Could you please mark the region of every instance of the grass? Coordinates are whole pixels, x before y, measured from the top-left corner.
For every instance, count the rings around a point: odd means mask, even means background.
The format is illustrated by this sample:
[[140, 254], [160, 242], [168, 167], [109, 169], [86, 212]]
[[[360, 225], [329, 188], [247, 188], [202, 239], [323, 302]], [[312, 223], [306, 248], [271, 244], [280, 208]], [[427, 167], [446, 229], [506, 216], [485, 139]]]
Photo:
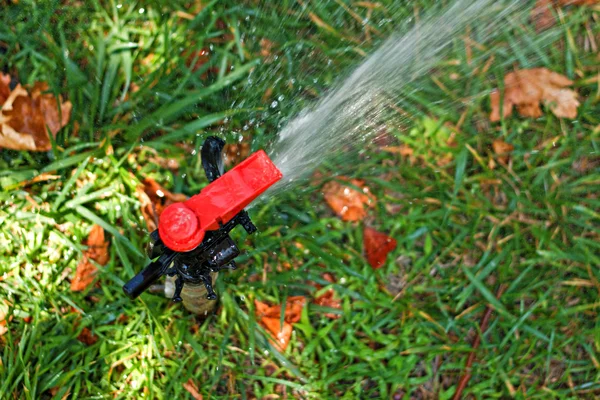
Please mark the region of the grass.
[[[206, 135], [221, 134], [229, 140], [252, 137], [253, 150], [266, 146], [283, 123], [314, 100], [408, 18], [432, 6], [434, 2], [421, 0], [405, 5], [382, 1], [364, 24], [369, 9], [353, 2], [203, 2], [204, 10], [177, 1], [138, 5], [110, 2], [20, 2], [4, 7], [0, 17], [0, 66], [24, 84], [43, 80], [73, 103], [72, 123], [59, 132], [49, 153], [0, 151], [0, 306], [12, 317], [0, 342], [0, 398], [157, 398], [190, 397], [182, 385], [191, 378], [206, 398], [342, 397], [349, 398], [452, 398], [470, 354], [475, 353], [471, 377], [463, 393], [477, 398], [592, 398], [600, 394], [600, 276], [599, 63], [588, 37], [599, 43], [598, 12], [584, 7], [560, 11], [561, 24], [539, 34], [527, 20], [514, 21], [483, 49], [458, 39], [442, 64], [414, 85], [419, 89], [400, 103], [407, 119], [390, 118], [385, 127], [392, 139], [410, 144], [415, 153], [413, 161], [369, 147], [357, 165], [324, 165], [321, 172], [328, 177], [332, 171], [365, 180], [379, 201], [366, 222], [398, 239], [398, 246], [382, 269], [373, 272], [362, 254], [362, 224], [341, 222], [326, 206], [316, 182], [253, 207], [252, 214], [262, 233], [255, 236], [236, 235], [244, 250], [239, 270], [219, 277], [220, 312], [203, 320], [150, 293], [133, 302], [122, 296], [121, 285], [148, 262], [141, 251], [148, 239], [134, 188], [149, 175], [177, 193], [195, 194], [206, 184], [197, 153]], [[559, 120], [548, 111], [540, 119], [509, 118], [490, 125], [488, 97], [482, 94], [501, 83], [503, 75], [515, 67], [546, 67], [575, 79], [582, 102], [577, 120]], [[282, 303], [287, 296], [316, 294], [311, 282], [334, 288], [342, 303], [337, 321], [324, 316], [332, 310], [310, 304], [305, 308], [285, 353], [271, 347], [253, 315], [253, 299]], [[104, 227], [111, 240], [109, 264], [100, 269], [97, 285], [80, 294], [69, 291], [69, 281], [85, 247], [81, 244], [94, 222]], [[499, 137], [515, 146], [510, 165], [501, 165], [491, 149], [491, 142]], [[76, 339], [87, 327], [99, 340], [89, 346]], [[263, 37], [275, 43], [268, 58], [260, 54]], [[160, 159], [174, 158], [180, 166], [177, 172], [161, 166]], [[202, 48], [210, 51], [209, 61], [193, 70]], [[456, 147], [444, 147], [445, 136], [455, 131]], [[29, 182], [42, 173], [57, 175], [56, 179]], [[338, 281], [330, 285], [320, 275], [328, 270]], [[495, 58], [487, 72], [480, 72], [490, 56]], [[479, 349], [472, 348], [476, 334], [482, 334]], [[481, 319], [492, 310], [486, 330]], [[437, 165], [450, 152], [450, 163]]]

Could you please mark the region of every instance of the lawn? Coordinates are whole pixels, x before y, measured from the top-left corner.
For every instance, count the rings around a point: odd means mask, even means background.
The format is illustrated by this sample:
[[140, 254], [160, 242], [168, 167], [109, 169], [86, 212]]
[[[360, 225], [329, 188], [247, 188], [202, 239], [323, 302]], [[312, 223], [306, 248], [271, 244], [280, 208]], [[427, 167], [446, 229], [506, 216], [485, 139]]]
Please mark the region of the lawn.
[[[201, 317], [157, 294], [146, 293], [134, 301], [125, 297], [120, 287], [149, 262], [143, 250], [150, 239], [139, 188], [152, 178], [168, 191], [192, 196], [207, 184], [198, 153], [205, 138], [215, 134], [239, 146], [230, 148], [233, 156], [269, 147], [285, 123], [325, 94], [394, 32], [406, 30], [427, 10], [442, 3], [430, 0], [365, 2], [341, 0], [313, 1], [141, 1], [19, 1], [0, 5], [0, 70], [30, 90], [36, 82], [47, 82], [47, 92], [73, 104], [69, 121], [47, 144], [47, 151], [0, 150], [0, 398], [394, 398], [593, 398], [600, 395], [600, 46], [599, 4], [556, 6], [550, 26], [536, 28], [528, 10], [503, 22], [493, 38], [479, 44], [478, 26], [466, 28], [431, 71], [414, 81], [395, 106], [387, 109], [377, 140], [363, 145], [359, 154], [326, 161], [304, 182], [250, 208], [259, 233], [250, 236], [238, 228], [233, 236], [243, 251], [236, 271], [222, 273], [216, 282], [217, 312]], [[503, 77], [513, 70], [543, 67], [572, 79], [580, 103], [576, 118], [559, 118], [548, 103], [536, 119], [513, 114], [491, 123], [490, 90], [503, 86]], [[345, 183], [344, 177], [360, 180], [375, 198], [361, 221], [345, 221], [328, 206], [322, 188], [330, 182]], [[272, 343], [256, 311], [257, 303], [284, 304], [292, 295], [306, 298], [285, 350]], [[82, 291], [71, 290], [78, 265], [87, 252], [86, 239], [95, 224], [106, 232], [109, 257]], [[398, 241], [381, 268], [374, 269], [365, 258], [363, 228], [372, 227]], [[338, 302], [330, 308], [313, 300], [332, 292]]]

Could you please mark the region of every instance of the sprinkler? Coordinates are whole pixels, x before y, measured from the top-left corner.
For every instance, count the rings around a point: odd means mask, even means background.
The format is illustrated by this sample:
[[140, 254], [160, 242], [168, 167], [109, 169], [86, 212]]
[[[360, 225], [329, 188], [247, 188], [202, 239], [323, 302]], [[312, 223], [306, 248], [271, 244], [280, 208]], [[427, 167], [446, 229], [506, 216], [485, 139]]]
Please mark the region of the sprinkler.
[[234, 168], [224, 173], [222, 153], [225, 143], [222, 139], [215, 137], [208, 137], [202, 146], [201, 155], [203, 168], [210, 183], [198, 194], [183, 202], [171, 204], [160, 215], [158, 229], [150, 233], [151, 243], [148, 250], [148, 255], [153, 261], [122, 287], [125, 294], [133, 300], [164, 275], [175, 277], [175, 289], [172, 299], [175, 303], [182, 301], [181, 293], [186, 283], [194, 285], [203, 284], [206, 289], [207, 299], [214, 301], [217, 297], [212, 286], [211, 274], [219, 271], [236, 269], [235, 259], [241, 252], [228, 234], [239, 224], [251, 235], [257, 230], [244, 208], [283, 176], [264, 151], [260, 150], [254, 153]]

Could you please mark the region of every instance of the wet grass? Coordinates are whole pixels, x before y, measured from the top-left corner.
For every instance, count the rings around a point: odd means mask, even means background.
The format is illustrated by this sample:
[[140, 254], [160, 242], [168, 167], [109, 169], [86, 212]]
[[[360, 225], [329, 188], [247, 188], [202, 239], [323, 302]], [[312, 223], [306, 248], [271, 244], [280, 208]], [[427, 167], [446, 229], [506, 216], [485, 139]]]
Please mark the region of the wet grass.
[[[189, 396], [182, 385], [191, 378], [205, 397], [244, 398], [304, 397], [449, 398], [455, 393], [470, 353], [476, 355], [465, 392], [479, 398], [590, 398], [599, 393], [600, 207], [598, 57], [591, 43], [600, 44], [597, 11], [581, 8], [561, 12], [562, 23], [540, 34], [525, 20], [513, 21], [494, 42], [484, 47], [459, 39], [444, 61], [430, 75], [414, 84], [419, 89], [399, 103], [404, 118], [391, 117], [383, 124], [391, 144], [401, 141], [414, 148], [412, 160], [368, 147], [357, 162], [324, 166], [321, 172], [328, 179], [335, 172], [365, 180], [378, 201], [365, 223], [395, 236], [399, 244], [384, 267], [374, 272], [362, 256], [362, 224], [340, 222], [329, 210], [319, 192], [319, 180], [253, 207], [252, 214], [262, 233], [250, 237], [236, 233], [244, 251], [238, 271], [219, 277], [220, 312], [203, 321], [158, 296], [146, 294], [134, 302], [123, 297], [120, 286], [147, 263], [142, 251], [148, 238], [134, 189], [145, 176], [152, 176], [171, 190], [193, 195], [206, 184], [197, 153], [206, 135], [221, 134], [230, 141], [251, 137], [253, 150], [267, 145], [284, 122], [316, 98], [410, 16], [414, 17], [435, 2], [419, 1], [406, 6], [383, 3], [317, 2], [205, 2], [202, 10], [178, 1], [147, 6], [99, 2], [66, 5], [22, 1], [4, 8], [0, 16], [0, 67], [24, 84], [41, 80], [73, 102], [73, 122], [59, 133], [49, 153], [0, 151], [0, 310], [7, 311], [7, 332], [0, 337], [0, 398], [130, 397], [168, 398]], [[516, 67], [546, 67], [573, 78], [582, 102], [577, 120], [559, 120], [548, 111], [537, 120], [514, 117], [493, 125], [488, 122], [489, 102], [485, 92], [498, 85], [505, 73]], [[324, 316], [332, 310], [309, 304], [295, 328], [289, 348], [281, 353], [271, 346], [253, 316], [253, 299], [281, 302], [291, 295], [315, 296], [311, 281], [333, 288], [343, 303], [337, 320]], [[98, 284], [81, 293], [70, 292], [69, 283], [84, 247], [81, 243], [94, 223], [102, 225], [111, 238], [111, 261], [99, 270]], [[509, 163], [503, 164], [490, 148], [498, 137], [516, 146]], [[99, 339], [89, 346], [76, 339], [86, 327]], [[438, 145], [452, 131], [456, 134], [453, 148]], [[338, 282], [330, 284], [321, 277], [323, 271], [334, 274]], [[180, 167], [170, 170], [162, 160], [175, 159]], [[209, 52], [208, 62], [202, 63], [201, 49]], [[482, 341], [476, 350], [472, 344], [479, 333]], [[29, 181], [46, 172], [46, 180]]]

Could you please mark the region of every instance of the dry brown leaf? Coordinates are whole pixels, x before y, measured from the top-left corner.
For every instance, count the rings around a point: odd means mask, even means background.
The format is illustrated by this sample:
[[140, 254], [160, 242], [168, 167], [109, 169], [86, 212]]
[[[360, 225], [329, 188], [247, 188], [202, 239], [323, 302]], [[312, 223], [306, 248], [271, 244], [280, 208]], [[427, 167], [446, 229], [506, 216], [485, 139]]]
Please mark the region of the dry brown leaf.
[[349, 181], [351, 185], [362, 189], [362, 192], [357, 190], [353, 187], [342, 184], [336, 181], [331, 181], [324, 185], [322, 191], [326, 201], [333, 211], [345, 221], [358, 221], [364, 219], [366, 212], [365, 206], [370, 207], [375, 206], [375, 197], [369, 191], [362, 181], [354, 179], [350, 180], [348, 178], [340, 177], [341, 181]]
[[[293, 323], [298, 322], [303, 308], [305, 304], [305, 296], [292, 296], [287, 298], [286, 303], [284, 319], [286, 322]], [[256, 314], [258, 318], [267, 317], [280, 319], [281, 313], [281, 305], [275, 305], [271, 306], [266, 303], [255, 300]]]
[[533, 21], [538, 32], [553, 26], [556, 22], [552, 10], [555, 7], [565, 7], [571, 5], [581, 6], [586, 5], [591, 6], [600, 4], [600, 0], [537, 0], [534, 7], [531, 12], [531, 18]]
[[[503, 114], [505, 118], [511, 115], [515, 106], [521, 116], [537, 118], [543, 114], [539, 103], [547, 103], [552, 112], [558, 117], [574, 119], [577, 115], [577, 109], [580, 104], [575, 91], [566, 88], [574, 83], [566, 77], [545, 68], [536, 68], [513, 71], [507, 74], [504, 79], [504, 86], [505, 90], [503, 104]], [[500, 120], [500, 94], [498, 90], [494, 90], [491, 94], [491, 109], [490, 120], [495, 122]]]
[[194, 73], [210, 60], [210, 53], [209, 49], [204, 48], [197, 51], [190, 52], [186, 59], [186, 64]]
[[300, 320], [302, 309], [305, 303], [305, 298], [302, 296], [293, 296], [287, 298], [283, 325], [280, 324], [281, 312], [281, 305], [275, 305], [271, 306], [266, 303], [255, 300], [255, 313], [260, 323], [271, 335], [270, 342], [281, 351], [286, 350], [292, 331], [292, 324]]
[[554, 16], [552, 11], [553, 5], [553, 0], [537, 0], [534, 7], [531, 12], [531, 19], [534, 23], [537, 32], [546, 29], [554, 25], [555, 21]]
[[514, 145], [507, 143], [500, 139], [497, 139], [493, 141], [492, 145], [494, 153], [498, 156], [498, 160], [504, 163], [504, 164], [508, 163], [510, 154], [514, 149]]
[[168, 169], [175, 172], [180, 168], [179, 162], [175, 159], [173, 158], [166, 158], [158, 156], [153, 156], [148, 159], [148, 161], [157, 165], [161, 167], [162, 168]]
[[241, 143], [234, 143], [226, 144], [224, 148], [224, 153], [225, 155], [224, 160], [225, 166], [229, 168], [238, 164], [247, 158], [251, 150], [249, 142], [246, 140]]
[[259, 43], [261, 49], [260, 50], [260, 54], [265, 60], [265, 61], [269, 62], [273, 60], [272, 53], [275, 46], [275, 43], [268, 39], [264, 38], [262, 38]]
[[84, 328], [77, 338], [79, 341], [89, 346], [94, 344], [98, 341], [98, 337], [92, 333], [90, 329], [88, 327], [84, 327]]
[[[211, 57], [210, 50], [205, 48], [199, 50], [190, 52], [186, 52], [183, 54], [186, 59], [186, 64], [194, 73], [201, 68], [207, 63], [209, 62]], [[219, 73], [219, 67], [210, 67], [204, 72], [202, 74], [200, 78], [203, 80], [207, 79], [210, 75], [214, 75]]]
[[106, 240], [103, 228], [98, 225], [94, 225], [91, 230], [86, 241], [86, 244], [88, 248], [84, 253], [82, 260], [78, 264], [74, 278], [71, 282], [71, 291], [81, 291], [86, 289], [94, 280], [98, 268], [92, 263], [92, 260], [101, 265], [106, 265], [109, 259], [109, 254], [108, 250], [109, 244]]
[[137, 190], [136, 195], [141, 204], [141, 211], [147, 225], [148, 231], [153, 231], [157, 229], [158, 220], [163, 210], [168, 206], [173, 203], [186, 201], [188, 197], [183, 194], [177, 194], [171, 193], [151, 178], [145, 178], [143, 182], [143, 186], [138, 187]]
[[182, 384], [185, 390], [187, 390], [190, 394], [195, 400], [203, 400], [203, 396], [199, 392], [199, 390], [197, 386], [193, 381], [191, 378], [188, 381]]
[[59, 95], [60, 109], [55, 95], [42, 93], [48, 90], [48, 85], [44, 82], [36, 82], [29, 92], [19, 84], [11, 91], [9, 86], [11, 77], [0, 73], [0, 148], [6, 148], [15, 150], [46, 151], [51, 150], [51, 145], [48, 130], [54, 135], [69, 122], [72, 105], [69, 101], [63, 102]]
[[398, 146], [388, 146], [380, 148], [384, 151], [391, 153], [409, 157], [413, 155], [414, 151], [410, 146], [406, 145], [402, 145]]
[[[313, 300], [313, 303], [324, 307], [328, 307], [336, 309], [341, 309], [341, 300], [337, 299], [334, 289], [329, 289], [324, 293]], [[335, 279], [332, 274], [326, 273], [322, 275], [324, 279], [331, 283], [335, 282]], [[328, 313], [324, 313], [325, 316], [331, 319], [336, 319], [340, 318], [340, 314]], [[313, 285], [319, 290], [323, 287], [318, 284]]]
[[[12, 320], [13, 316], [8, 314], [9, 310], [9, 304], [7, 300], [3, 300], [0, 304], [0, 336], [4, 335], [8, 330], [8, 326], [7, 328], [8, 323]], [[1, 362], [0, 365], [1, 367]]]
[[562, 6], [575, 5], [581, 6], [583, 5], [587, 5], [591, 6], [596, 5], [600, 5], [600, 0], [558, 0], [558, 4]]
[[0, 73], [0, 104], [4, 104], [4, 103], [8, 98], [11, 92], [10, 87], [10, 83], [11, 79], [10, 76], [6, 74]]
[[385, 234], [377, 231], [374, 229], [369, 227], [365, 227], [363, 233], [364, 246], [366, 258], [373, 269], [377, 269], [384, 265], [387, 257], [388, 253], [395, 249], [397, 245], [397, 241]]
[[600, 167], [600, 157], [592, 158], [583, 156], [579, 158], [572, 163], [572, 168], [577, 172], [582, 174], [590, 171], [596, 168]]

